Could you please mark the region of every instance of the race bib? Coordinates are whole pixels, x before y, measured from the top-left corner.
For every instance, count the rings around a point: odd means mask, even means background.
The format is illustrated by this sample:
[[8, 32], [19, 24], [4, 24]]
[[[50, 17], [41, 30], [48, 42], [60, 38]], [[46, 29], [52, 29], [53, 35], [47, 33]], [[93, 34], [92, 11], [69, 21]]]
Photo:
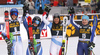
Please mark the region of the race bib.
[[84, 32], [82, 35], [83, 40], [84, 39], [86, 38], [86, 34]]

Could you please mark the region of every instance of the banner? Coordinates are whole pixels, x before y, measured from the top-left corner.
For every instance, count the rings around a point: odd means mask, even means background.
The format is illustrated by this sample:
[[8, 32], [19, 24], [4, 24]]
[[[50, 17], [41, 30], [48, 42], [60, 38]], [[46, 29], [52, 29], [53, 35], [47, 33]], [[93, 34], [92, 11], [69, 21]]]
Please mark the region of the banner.
[[91, 3], [91, 0], [85, 0], [86, 3]]
[[[67, 30], [66, 34], [69, 36], [78, 36], [79, 34], [79, 33], [76, 29], [72, 24], [71, 24], [67, 26]], [[82, 15], [76, 15], [75, 17], [74, 15], [74, 20], [77, 24], [82, 25]], [[100, 35], [100, 18], [99, 20], [100, 16], [100, 15], [95, 15], [98, 17], [98, 21], [96, 30], [95, 30], [97, 35]], [[94, 15], [88, 15], [90, 19], [89, 20], [89, 25], [92, 26], [93, 26], [93, 19]], [[62, 20], [64, 19], [62, 18], [66, 15], [61, 15], [60, 18]], [[65, 16], [69, 17], [67, 18], [69, 19], [71, 18], [67, 15]]]
[[1, 34], [2, 34], [3, 28], [3, 24], [0, 24], [0, 40], [3, 40], [3, 38]]
[[0, 40], [3, 40], [3, 38], [1, 34], [3, 32], [0, 32]]
[[48, 36], [47, 33], [47, 25], [45, 24], [41, 32], [41, 36], [39, 37], [43, 37], [41, 38], [46, 37]]
[[14, 3], [13, 0], [7, 0], [7, 4], [13, 4]]
[[43, 29], [41, 32], [41, 37], [47, 37], [47, 29]]
[[[67, 27], [67, 32], [65, 33], [69, 36], [78, 36], [79, 34], [78, 30], [76, 30], [76, 28], [71, 24]], [[100, 35], [100, 20], [98, 20], [97, 26], [96, 30], [95, 30], [97, 35]], [[82, 21], [75, 21], [77, 24], [82, 25]], [[91, 21], [89, 21], [89, 25], [92, 26], [93, 26], [93, 20]]]

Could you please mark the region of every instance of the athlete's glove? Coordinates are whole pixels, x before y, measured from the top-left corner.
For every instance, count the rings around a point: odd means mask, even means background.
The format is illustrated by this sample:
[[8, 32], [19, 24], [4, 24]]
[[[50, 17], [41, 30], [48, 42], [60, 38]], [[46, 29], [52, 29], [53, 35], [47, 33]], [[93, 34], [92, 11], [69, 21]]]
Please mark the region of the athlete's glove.
[[5, 39], [5, 40], [7, 44], [8, 54], [11, 54], [11, 49], [13, 45], [14, 44], [10, 42], [10, 39]]
[[87, 49], [91, 50], [95, 47], [95, 43], [92, 42], [89, 44], [89, 48]]
[[48, 16], [51, 9], [49, 6], [45, 6], [45, 7], [44, 11], [47, 12], [46, 16], [46, 20]]
[[44, 12], [45, 10], [48, 14], [50, 12], [51, 8], [49, 6], [45, 6]]
[[31, 42], [29, 42], [29, 46], [33, 46], [33, 43]]
[[70, 7], [68, 11], [69, 14], [74, 14], [75, 12], [73, 7]]
[[29, 4], [25, 2], [23, 5], [24, 5], [23, 8], [23, 16], [26, 16], [26, 13], [30, 12], [29, 11]]
[[29, 42], [29, 46], [30, 52], [33, 52], [34, 50], [33, 46], [34, 48], [34, 46], [32, 42]]

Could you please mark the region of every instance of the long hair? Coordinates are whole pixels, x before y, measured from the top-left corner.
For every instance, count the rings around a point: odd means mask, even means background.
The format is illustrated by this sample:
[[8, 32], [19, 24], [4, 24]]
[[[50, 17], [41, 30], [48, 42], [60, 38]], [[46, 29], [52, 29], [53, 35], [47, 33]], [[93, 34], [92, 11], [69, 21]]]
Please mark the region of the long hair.
[[59, 23], [57, 24], [56, 25], [53, 18], [53, 23], [52, 28], [55, 29], [57, 25], [60, 29], [60, 27], [61, 21], [59, 17]]
[[[56, 12], [53, 16], [53, 23], [52, 28], [54, 28], [55, 29], [57, 25], [58, 27], [59, 28], [60, 28], [61, 20], [60, 19], [60, 15], [57, 13]], [[55, 24], [54, 20], [55, 18], [59, 18], [59, 23], [57, 24]]]

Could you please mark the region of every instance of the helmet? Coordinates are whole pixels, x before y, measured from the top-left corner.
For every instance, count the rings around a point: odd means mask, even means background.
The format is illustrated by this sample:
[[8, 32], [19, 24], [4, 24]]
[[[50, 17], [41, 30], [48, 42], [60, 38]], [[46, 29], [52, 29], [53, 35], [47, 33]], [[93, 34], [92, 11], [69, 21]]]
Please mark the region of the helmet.
[[32, 21], [32, 23], [35, 23], [39, 25], [37, 26], [39, 26], [41, 22], [41, 18], [37, 16], [35, 16]]
[[18, 16], [18, 10], [16, 8], [12, 8], [10, 11], [10, 16], [14, 15], [17, 16]]
[[57, 13], [56, 12], [53, 16], [53, 18], [59, 18], [60, 20], [60, 15]]

